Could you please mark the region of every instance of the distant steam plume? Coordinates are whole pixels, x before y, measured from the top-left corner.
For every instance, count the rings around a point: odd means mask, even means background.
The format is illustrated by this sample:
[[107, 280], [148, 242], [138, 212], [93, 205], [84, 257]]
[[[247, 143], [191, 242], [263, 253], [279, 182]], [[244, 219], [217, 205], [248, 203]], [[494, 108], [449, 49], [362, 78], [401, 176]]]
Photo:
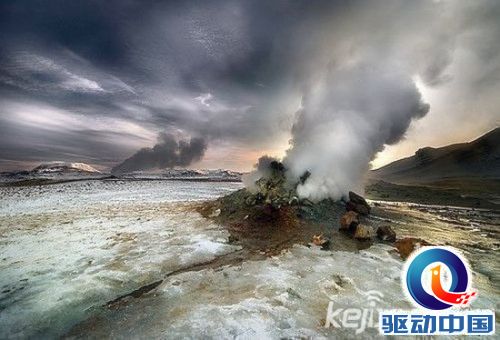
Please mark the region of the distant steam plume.
[[157, 144], [151, 148], [145, 148], [141, 149], [132, 156], [113, 168], [111, 173], [124, 173], [141, 170], [156, 168], [164, 169], [179, 166], [185, 167], [196, 161], [200, 160], [203, 156], [207, 147], [206, 141], [202, 138], [195, 137], [188, 140], [178, 140], [172, 135], [164, 133], [160, 133]]
[[304, 94], [301, 108], [297, 114], [297, 119], [293, 127], [291, 146], [284, 159], [288, 179], [294, 182], [306, 171], [310, 171], [311, 175], [304, 183], [298, 186], [298, 195], [314, 200], [318, 200], [329, 197], [339, 199], [351, 190], [362, 190], [363, 177], [369, 169], [369, 163], [386, 144], [393, 144], [402, 139], [412, 119], [422, 117], [429, 111], [429, 105], [422, 102], [421, 96], [410, 75], [390, 67], [380, 67], [380, 63], [368, 64], [358, 63], [353, 65], [330, 68], [315, 85]]

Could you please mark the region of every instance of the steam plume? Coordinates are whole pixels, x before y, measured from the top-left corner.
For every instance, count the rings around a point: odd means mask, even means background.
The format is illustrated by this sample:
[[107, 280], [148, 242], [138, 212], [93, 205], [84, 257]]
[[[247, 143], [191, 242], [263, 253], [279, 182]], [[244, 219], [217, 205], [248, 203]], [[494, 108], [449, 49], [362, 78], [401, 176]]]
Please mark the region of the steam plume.
[[351, 190], [362, 191], [363, 177], [369, 169], [369, 163], [386, 144], [393, 144], [402, 139], [412, 119], [422, 117], [429, 111], [429, 105], [422, 102], [421, 96], [410, 75], [389, 67], [382, 67], [369, 64], [358, 63], [353, 65], [332, 67], [322, 77], [302, 98], [302, 106], [297, 115], [297, 119], [292, 130], [291, 148], [287, 152], [284, 162], [287, 169], [287, 178], [296, 183], [304, 171], [310, 171], [311, 175], [304, 183], [298, 186], [298, 196], [318, 200], [329, 197], [339, 199]]
[[202, 138], [192, 138], [188, 141], [184, 140], [178, 140], [172, 135], [164, 133], [159, 133], [158, 142], [153, 148], [145, 148], [141, 149], [132, 156], [113, 168], [111, 173], [125, 173], [140, 170], [145, 170], [155, 168], [172, 168], [176, 166], [187, 166], [196, 161], [200, 160], [203, 156], [207, 148], [206, 141]]

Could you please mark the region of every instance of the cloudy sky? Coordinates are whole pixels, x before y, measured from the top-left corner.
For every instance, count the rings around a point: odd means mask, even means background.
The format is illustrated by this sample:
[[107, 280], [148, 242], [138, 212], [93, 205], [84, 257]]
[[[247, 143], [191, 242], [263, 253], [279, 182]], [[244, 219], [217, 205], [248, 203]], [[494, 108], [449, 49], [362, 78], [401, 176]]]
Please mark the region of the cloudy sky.
[[[206, 141], [207, 148], [203, 158], [191, 167], [249, 170], [261, 155], [285, 156], [298, 114], [311, 91], [332, 68], [343, 70], [361, 62], [368, 69], [394, 70], [409, 77], [430, 109], [413, 117], [403, 139], [395, 141], [378, 154], [373, 164], [378, 166], [407, 155], [424, 146], [439, 146], [472, 139], [500, 125], [500, 1], [286, 1], [282, 0], [188, 1], [86, 1], [4, 0], [0, 5], [0, 170], [29, 168], [43, 161], [82, 161], [104, 169], [114, 166], [144, 147], [153, 147], [165, 133], [181, 140], [195, 138]], [[370, 83], [349, 87], [349, 97], [362, 98], [379, 93], [376, 79], [371, 78]], [[342, 82], [354, 83], [331, 72], [324, 87], [335, 87], [340, 94]], [[363, 118], [369, 123], [372, 117], [368, 114]]]

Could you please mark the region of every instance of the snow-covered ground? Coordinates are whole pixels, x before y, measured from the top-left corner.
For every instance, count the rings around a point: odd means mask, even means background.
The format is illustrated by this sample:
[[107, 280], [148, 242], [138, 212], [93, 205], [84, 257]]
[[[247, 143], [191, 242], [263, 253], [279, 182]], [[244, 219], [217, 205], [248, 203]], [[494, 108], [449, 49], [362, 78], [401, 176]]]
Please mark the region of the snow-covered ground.
[[[403, 263], [389, 245], [377, 244], [359, 253], [323, 251], [299, 245], [272, 258], [251, 258], [235, 261], [213, 262], [243, 252], [240, 247], [228, 242], [228, 234], [223, 228], [205, 219], [191, 209], [188, 201], [214, 198], [241, 187], [239, 183], [220, 183], [210, 182], [93, 180], [49, 185], [0, 189], [0, 338], [19, 337], [57, 337], [68, 335], [79, 337], [146, 338], [226, 338], [257, 339], [290, 337], [339, 338], [377, 337], [376, 329], [371, 328], [358, 335], [352, 329], [324, 327], [329, 302], [333, 301], [334, 308], [411, 308], [401, 292], [400, 270]], [[482, 274], [476, 273], [473, 280], [480, 294], [474, 308], [496, 308], [498, 303], [498, 287]], [[151, 284], [158, 283], [156, 288], [145, 292], [138, 298], [124, 298], [105, 307], [107, 303]], [[430, 230], [441, 228], [443, 222], [424, 215], [417, 215], [428, 220]]]
[[[390, 247], [379, 245], [358, 254], [347, 252], [329, 252], [298, 245], [278, 256], [261, 261], [247, 261], [235, 266], [186, 272], [167, 279], [155, 293], [135, 301], [123, 308], [107, 312], [83, 325], [71, 335], [98, 337], [166, 338], [261, 339], [302, 338], [360, 338], [352, 329], [324, 328], [329, 301], [334, 301], [335, 309], [385, 307], [410, 308], [409, 304], [402, 299], [399, 280], [401, 261], [389, 255]], [[373, 327], [362, 332], [363, 336], [376, 336], [378, 331]], [[374, 298], [374, 307], [366, 301], [370, 298]], [[91, 328], [91, 333], [80, 333]]]
[[59, 335], [71, 324], [85, 317], [92, 308], [161, 278], [170, 272], [239, 249], [227, 244], [227, 235], [225, 231], [209, 223], [200, 216], [173, 202], [213, 198], [236, 188], [239, 184], [223, 183], [149, 182], [90, 181], [33, 187], [11, 188], [0, 188], [0, 338], [40, 334]]

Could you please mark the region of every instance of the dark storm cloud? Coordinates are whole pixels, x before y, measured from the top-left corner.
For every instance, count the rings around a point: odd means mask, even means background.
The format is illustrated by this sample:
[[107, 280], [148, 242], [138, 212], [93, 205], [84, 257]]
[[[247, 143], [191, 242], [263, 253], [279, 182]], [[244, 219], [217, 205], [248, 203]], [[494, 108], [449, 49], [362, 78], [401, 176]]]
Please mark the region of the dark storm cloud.
[[0, 28], [3, 41], [11, 44], [20, 39], [26, 42], [43, 45], [52, 48], [65, 47], [86, 58], [94, 60], [92, 61], [111, 65], [121, 61], [127, 54], [127, 42], [123, 38], [117, 26], [122, 19], [121, 15], [127, 7], [125, 0], [118, 6], [119, 2], [113, 1], [98, 2], [94, 1], [69, 1], [57, 0], [53, 1], [34, 0], [30, 1], [4, 1], [1, 5]]
[[[493, 1], [468, 2], [400, 1], [367, 2], [363, 1], [143, 1], [130, 0], [116, 1], [20, 1], [0, 2], [0, 120], [6, 133], [0, 135], [1, 158], [20, 161], [39, 156], [56, 160], [69, 158], [105, 165], [117, 162], [141, 147], [152, 147], [159, 132], [178, 133], [184, 137], [199, 136], [210, 146], [221, 140], [252, 149], [261, 148], [272, 149], [280, 141], [288, 139], [301, 99], [331, 64], [341, 68], [355, 61], [393, 63], [393, 67], [410, 76], [417, 76], [428, 86], [445, 86], [458, 77], [452, 66], [457, 59], [457, 51], [471, 50], [482, 62], [467, 61], [467, 69], [474, 70], [474, 77], [462, 74], [461, 83], [496, 84], [500, 70], [498, 63], [498, 4]], [[458, 86], [457, 90], [463, 98], [468, 97], [467, 86]], [[55, 125], [51, 118], [63, 122]]]

